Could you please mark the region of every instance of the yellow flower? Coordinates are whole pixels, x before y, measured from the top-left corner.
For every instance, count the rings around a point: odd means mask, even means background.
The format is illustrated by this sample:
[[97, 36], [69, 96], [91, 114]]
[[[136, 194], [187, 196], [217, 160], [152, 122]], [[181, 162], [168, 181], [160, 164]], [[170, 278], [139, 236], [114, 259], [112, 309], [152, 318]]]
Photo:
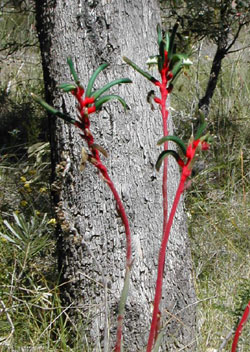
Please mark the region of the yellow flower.
[[24, 186], [25, 189], [30, 189], [30, 184], [29, 183], [25, 183]]
[[36, 174], [36, 170], [29, 170], [29, 175], [35, 175]]
[[28, 204], [29, 203], [25, 200], [22, 200], [20, 203], [20, 204], [22, 207], [26, 207]]
[[51, 218], [48, 222], [48, 224], [55, 225], [56, 225], [56, 219], [55, 218]]
[[0, 238], [2, 242], [7, 242], [7, 239], [1, 236]]
[[47, 188], [45, 187], [41, 187], [39, 190], [40, 193], [45, 193], [47, 190]]
[[35, 211], [35, 215], [39, 216], [41, 214], [40, 211], [36, 210]]
[[26, 177], [22, 176], [21, 175], [20, 180], [21, 182], [25, 183], [26, 181]]

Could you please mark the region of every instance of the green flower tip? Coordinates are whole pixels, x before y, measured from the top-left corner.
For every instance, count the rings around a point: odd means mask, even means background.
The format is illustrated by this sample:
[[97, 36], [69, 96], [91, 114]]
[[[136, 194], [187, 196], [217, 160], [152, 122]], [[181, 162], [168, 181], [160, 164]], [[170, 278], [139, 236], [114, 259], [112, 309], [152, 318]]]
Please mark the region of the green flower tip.
[[74, 67], [74, 65], [71, 57], [68, 57], [67, 60], [68, 66], [69, 64], [70, 71], [73, 77], [75, 82], [78, 86], [80, 85], [80, 81]]
[[34, 101], [35, 101], [48, 111], [52, 114], [56, 115], [57, 113], [58, 115], [58, 110], [57, 110], [44, 101], [44, 100], [33, 93], [30, 93], [31, 96]]

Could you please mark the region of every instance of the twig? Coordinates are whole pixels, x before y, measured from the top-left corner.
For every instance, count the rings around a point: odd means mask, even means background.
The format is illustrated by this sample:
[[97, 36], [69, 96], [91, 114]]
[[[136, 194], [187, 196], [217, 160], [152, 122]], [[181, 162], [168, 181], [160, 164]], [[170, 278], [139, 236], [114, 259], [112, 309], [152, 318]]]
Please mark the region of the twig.
[[15, 329], [14, 325], [10, 316], [3, 301], [1, 299], [0, 302], [3, 308], [3, 311], [6, 315], [8, 321], [11, 327], [11, 330], [8, 336], [2, 340], [0, 340], [0, 343], [6, 342], [5, 343], [11, 338], [14, 333]]
[[232, 329], [223, 340], [217, 352], [219, 352], [223, 350], [223, 349], [226, 345], [233, 334], [234, 332], [234, 330]]

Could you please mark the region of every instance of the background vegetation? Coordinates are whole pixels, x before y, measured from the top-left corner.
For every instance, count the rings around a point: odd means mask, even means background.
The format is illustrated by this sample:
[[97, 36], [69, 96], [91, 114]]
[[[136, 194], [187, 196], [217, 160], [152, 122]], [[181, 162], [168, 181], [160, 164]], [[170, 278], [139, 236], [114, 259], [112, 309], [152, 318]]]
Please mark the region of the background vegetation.
[[[47, 121], [42, 110], [33, 104], [29, 96], [30, 90], [42, 96], [43, 88], [42, 74], [31, 1], [5, 1], [0, 4], [0, 65], [0, 103], [0, 243], [0, 350], [10, 352], [19, 348], [33, 347], [38, 351], [65, 351], [92, 350], [85, 335], [88, 324], [88, 315], [81, 326], [74, 326], [67, 315], [67, 308], [60, 305], [55, 241], [52, 237], [55, 224], [50, 206], [49, 185], [50, 164]], [[233, 330], [250, 296], [250, 256], [249, 221], [250, 165], [249, 151], [250, 145], [250, 127], [249, 118], [250, 102], [249, 93], [250, 89], [249, 48], [226, 55], [208, 114], [209, 130], [214, 136], [214, 141], [206, 158], [199, 161], [194, 172], [191, 186], [186, 193], [186, 203], [194, 263], [193, 276], [196, 288], [198, 320], [197, 352], [230, 351]], [[197, 106], [206, 88], [217, 44], [203, 39], [197, 43], [191, 43], [193, 66], [180, 79], [172, 95], [172, 112], [178, 133], [188, 139], [191, 134], [190, 127]], [[250, 325], [248, 321], [240, 340], [239, 352], [250, 351]], [[246, 27], [237, 40], [237, 47], [247, 47], [248, 32]], [[185, 121], [187, 128], [179, 124], [180, 119]]]

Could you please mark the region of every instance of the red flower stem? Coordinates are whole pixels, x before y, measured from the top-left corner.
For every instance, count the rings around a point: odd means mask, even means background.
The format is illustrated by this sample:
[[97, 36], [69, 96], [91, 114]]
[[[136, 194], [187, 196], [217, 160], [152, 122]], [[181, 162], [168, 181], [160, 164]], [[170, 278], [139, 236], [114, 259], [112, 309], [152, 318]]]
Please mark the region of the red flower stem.
[[[165, 158], [163, 168], [162, 192], [163, 198], [163, 234], [165, 229], [167, 221], [168, 215], [168, 199], [167, 184], [168, 164], [168, 158]], [[161, 101], [161, 110], [163, 122], [163, 135], [166, 136], [168, 135], [168, 125], [167, 127], [168, 112], [166, 109], [166, 102], [167, 98], [166, 89], [161, 89], [162, 98]], [[164, 142], [164, 150], [168, 150], [168, 142]]]
[[249, 301], [241, 319], [236, 330], [232, 346], [231, 352], [236, 352], [239, 338], [241, 334], [242, 330], [248, 319], [250, 311], [250, 301]]
[[[166, 50], [164, 54], [165, 54], [164, 63], [161, 72], [161, 82], [158, 81], [154, 84], [160, 88], [161, 98], [159, 102], [160, 106], [161, 106], [161, 110], [163, 125], [163, 135], [166, 136], [168, 135], [168, 116], [169, 112], [166, 108], [166, 104], [168, 95], [167, 83], [168, 85], [168, 75], [169, 69], [168, 54]], [[162, 194], [163, 196], [163, 233], [164, 233], [167, 221], [168, 215], [168, 199], [167, 184], [168, 162], [168, 158], [165, 158], [163, 168]], [[164, 150], [168, 150], [168, 142], [164, 142]]]
[[117, 191], [115, 187], [108, 174], [107, 170], [102, 172], [103, 175], [115, 199], [124, 227], [126, 236], [126, 267], [130, 268], [132, 263], [132, 243], [130, 230], [129, 223], [123, 204]]
[[90, 131], [90, 125], [89, 114], [95, 112], [95, 106], [89, 107], [88, 108], [88, 104], [94, 103], [93, 98], [82, 98], [83, 92], [78, 87], [78, 90], [71, 93], [75, 96], [79, 103], [79, 109], [81, 117], [81, 123], [76, 123], [76, 127], [80, 128], [83, 133], [82, 137], [86, 140], [88, 146], [91, 153], [91, 157], [93, 157], [92, 162], [96, 168], [100, 171], [104, 179], [108, 185], [113, 195], [116, 202], [118, 211], [123, 223], [125, 231], [126, 237], [126, 269], [123, 289], [120, 298], [118, 315], [117, 322], [117, 333], [115, 351], [120, 352], [121, 351], [122, 331], [124, 315], [125, 306], [128, 294], [130, 277], [130, 271], [132, 263], [132, 243], [129, 222], [123, 204], [117, 191], [114, 184], [108, 174], [107, 169], [103, 164], [100, 158], [99, 153], [97, 149], [93, 148], [94, 142], [94, 138]]
[[132, 245], [131, 236], [128, 219], [127, 218], [126, 213], [121, 200], [117, 191], [107, 172], [103, 174], [109, 186], [110, 190], [111, 190], [116, 201], [121, 218], [125, 229], [126, 237], [126, 270], [124, 284], [120, 299], [118, 315], [117, 320], [117, 332], [116, 341], [115, 352], [120, 352], [121, 350], [122, 332], [124, 316], [124, 311], [128, 293], [129, 287], [130, 274], [130, 270], [132, 263]]
[[158, 271], [155, 291], [154, 308], [152, 318], [151, 327], [149, 335], [147, 348], [146, 352], [151, 352], [155, 338], [156, 334], [159, 312], [159, 307], [162, 296], [162, 287], [164, 270], [166, 250], [171, 229], [173, 221], [181, 195], [184, 190], [184, 186], [187, 176], [183, 171], [181, 177], [179, 184], [168, 220], [166, 224], [159, 253], [158, 262]]
[[119, 213], [123, 223], [125, 231], [126, 237], [126, 269], [124, 283], [120, 299], [119, 306], [117, 321], [117, 332], [116, 341], [115, 352], [120, 352], [121, 350], [122, 332], [125, 306], [128, 294], [129, 286], [130, 275], [130, 271], [132, 263], [132, 242], [130, 230], [129, 223], [123, 204], [117, 191], [113, 183], [108, 174], [106, 167], [101, 163], [100, 158], [95, 166], [99, 169], [108, 185], [115, 199]]

